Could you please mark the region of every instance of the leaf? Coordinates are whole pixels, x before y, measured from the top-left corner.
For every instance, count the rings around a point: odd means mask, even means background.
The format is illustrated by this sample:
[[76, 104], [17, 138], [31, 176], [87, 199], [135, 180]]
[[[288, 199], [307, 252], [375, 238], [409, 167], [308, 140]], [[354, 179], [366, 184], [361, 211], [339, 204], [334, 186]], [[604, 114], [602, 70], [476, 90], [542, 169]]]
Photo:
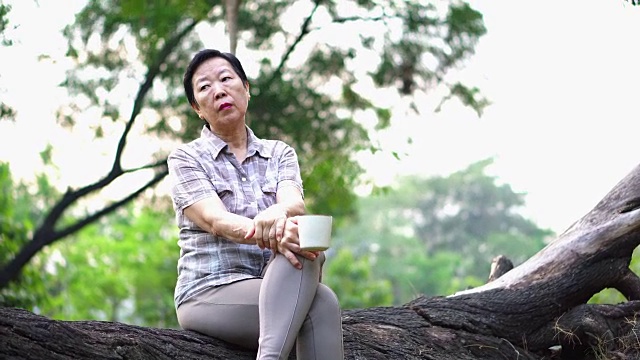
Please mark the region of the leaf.
[[49, 143], [44, 150], [40, 152], [40, 155], [41, 159], [45, 165], [50, 165], [52, 162], [52, 158], [53, 146]]

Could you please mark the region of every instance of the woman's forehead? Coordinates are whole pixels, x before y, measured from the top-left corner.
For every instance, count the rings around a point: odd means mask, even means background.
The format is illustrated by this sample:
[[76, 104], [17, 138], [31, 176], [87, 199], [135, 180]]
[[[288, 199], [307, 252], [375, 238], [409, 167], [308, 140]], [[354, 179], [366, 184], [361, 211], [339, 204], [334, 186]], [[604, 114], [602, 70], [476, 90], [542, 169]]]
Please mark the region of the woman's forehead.
[[233, 69], [230, 63], [226, 60], [222, 58], [218, 57], [214, 57], [203, 62], [196, 70], [194, 74], [194, 80], [198, 80], [200, 78], [212, 75], [219, 75], [226, 72], [233, 72]]

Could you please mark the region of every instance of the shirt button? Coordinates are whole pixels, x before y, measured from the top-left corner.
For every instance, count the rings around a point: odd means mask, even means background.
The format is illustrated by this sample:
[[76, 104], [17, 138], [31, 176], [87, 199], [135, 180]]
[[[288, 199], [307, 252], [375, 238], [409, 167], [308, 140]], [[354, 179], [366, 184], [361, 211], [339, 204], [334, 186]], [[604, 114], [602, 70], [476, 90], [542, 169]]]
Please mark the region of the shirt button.
[[246, 177], [242, 177], [241, 179], [243, 182], [247, 180]]

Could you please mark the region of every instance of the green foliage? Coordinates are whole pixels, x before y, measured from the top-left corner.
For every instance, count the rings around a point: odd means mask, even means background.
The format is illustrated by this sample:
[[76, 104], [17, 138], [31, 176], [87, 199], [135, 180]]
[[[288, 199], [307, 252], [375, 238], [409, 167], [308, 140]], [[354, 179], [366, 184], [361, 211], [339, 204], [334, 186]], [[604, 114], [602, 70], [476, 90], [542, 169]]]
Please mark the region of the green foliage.
[[0, 120], [12, 120], [15, 118], [16, 112], [10, 107], [5, 104], [1, 103], [0, 104]]
[[[391, 2], [384, 7], [384, 14], [391, 18], [402, 18], [403, 22], [400, 38], [397, 42], [393, 36], [386, 36], [380, 65], [373, 74], [373, 80], [380, 86], [395, 85], [402, 94], [411, 94], [416, 88], [425, 89], [442, 82], [447, 71], [460, 65], [462, 61], [475, 52], [475, 47], [479, 38], [486, 33], [482, 15], [467, 3], [454, 1], [447, 3], [447, 9], [442, 9], [441, 5], [428, 4], [406, 1], [408, 2]], [[469, 91], [460, 91], [467, 88], [460, 84], [450, 85], [451, 93], [444, 100], [459, 96], [463, 102], [480, 114], [488, 102], [480, 98], [469, 101]]]
[[[517, 264], [527, 259], [543, 247], [545, 237], [551, 235], [550, 231], [541, 229], [517, 213], [518, 208], [525, 203], [522, 194], [514, 193], [509, 186], [496, 184], [496, 179], [485, 174], [485, 169], [492, 162], [486, 160], [474, 164], [447, 177], [436, 177], [425, 179], [412, 177], [406, 178], [395, 188], [391, 188], [370, 197], [358, 199], [358, 219], [348, 222], [336, 232], [334, 249], [339, 252], [345, 249], [368, 259], [372, 265], [373, 279], [390, 281], [393, 291], [393, 304], [403, 304], [419, 295], [435, 296], [448, 294], [485, 283], [489, 274], [491, 259], [498, 255], [505, 255]], [[332, 260], [328, 269], [338, 265]], [[339, 293], [339, 299], [350, 294]]]
[[351, 250], [347, 248], [341, 248], [335, 256], [330, 257], [329, 263], [324, 272], [324, 282], [337, 293], [342, 308], [345, 309], [391, 305], [393, 298], [390, 280], [381, 278], [377, 278], [372, 270], [375, 265], [369, 255], [365, 254], [356, 258]]
[[[400, 305], [420, 295], [439, 295], [448, 294], [478, 283], [481, 280], [470, 277], [464, 278], [457, 274], [457, 270], [464, 259], [454, 252], [441, 251], [434, 253], [429, 253], [424, 243], [412, 234], [411, 217], [406, 214], [396, 218], [393, 214], [397, 209], [396, 201], [402, 189], [398, 192], [388, 191], [381, 195], [358, 199], [358, 220], [349, 221], [336, 231], [333, 248], [339, 255], [344, 251], [358, 255], [360, 259], [366, 259], [372, 275], [361, 279], [359, 286], [366, 288], [375, 287], [375, 283], [383, 281], [390, 283], [392, 305]], [[346, 266], [343, 259], [330, 257], [327, 268], [326, 282], [331, 281], [334, 276], [339, 276], [334, 289], [343, 306], [357, 307], [382, 306], [389, 304], [385, 302], [373, 303], [368, 299], [359, 303], [354, 302], [361, 299], [340, 285], [345, 275], [339, 275], [342, 271], [334, 271], [334, 267], [342, 268]]]
[[[419, 1], [334, 1], [312, 2], [255, 0], [242, 2], [239, 15], [239, 55], [247, 69], [258, 69], [250, 73], [252, 98], [248, 118], [250, 125], [259, 137], [283, 139], [298, 151], [310, 212], [334, 214], [340, 224], [355, 213], [355, 189], [363, 170], [353, 157], [356, 152], [373, 149], [368, 132], [358, 120], [360, 113], [369, 112], [378, 116], [377, 130], [388, 126], [391, 115], [390, 109], [378, 106], [359, 85], [371, 80], [380, 87], [396, 88], [405, 96], [417, 89], [425, 91], [446, 82], [445, 75], [472, 54], [477, 39], [485, 33], [481, 15], [462, 1], [440, 2], [438, 7]], [[72, 127], [80, 125], [94, 129], [96, 137], [106, 136], [105, 129], [115, 121], [123, 130], [111, 171], [95, 183], [68, 191], [64, 197], [52, 190], [46, 176], [39, 177], [34, 191], [20, 190], [37, 197], [10, 204], [14, 207], [8, 227], [15, 230], [24, 219], [32, 221], [20, 236], [3, 245], [13, 250], [3, 252], [3, 264], [22, 246], [43, 246], [28, 242], [34, 233], [43, 234], [45, 243], [58, 241], [46, 235], [67, 224], [74, 232], [113, 210], [107, 203], [95, 213], [83, 207], [94, 195], [120, 176], [135, 171], [122, 168], [120, 157], [125, 148], [137, 145], [128, 136], [134, 128], [159, 139], [186, 141], [198, 136], [202, 123], [194, 114], [182, 92], [182, 75], [191, 56], [203, 47], [197, 27], [219, 28], [226, 21], [223, 2], [175, 0], [158, 1], [120, 0], [90, 0], [64, 32], [68, 42], [68, 58], [76, 63], [63, 82], [73, 100], [59, 110], [58, 119], [64, 126]], [[73, 243], [47, 249], [46, 259], [38, 257], [32, 263], [42, 274], [58, 286], [51, 304], [37, 303], [49, 312], [84, 317], [122, 318], [128, 314], [120, 310], [123, 301], [146, 321], [170, 322], [164, 315], [145, 315], [144, 307], [153, 308], [151, 298], [143, 298], [138, 290], [150, 285], [166, 296], [168, 279], [137, 278], [133, 273], [116, 280], [106, 269], [142, 266], [141, 259], [126, 257], [127, 251], [145, 252], [141, 243], [133, 249], [128, 240], [145, 235], [128, 233], [126, 225], [130, 208], [121, 217], [97, 224], [74, 237]], [[148, 164], [139, 166], [164, 174], [160, 167], [169, 149], [158, 149]], [[82, 264], [95, 268], [93, 285], [84, 287], [76, 284], [86, 284], [85, 271], [74, 267]], [[39, 221], [43, 216], [40, 211], [54, 210], [43, 233]], [[383, 284], [367, 301], [385, 301]], [[0, 22], [5, 28], [9, 7], [0, 3]], [[165, 299], [157, 295], [154, 314], [164, 308]], [[49, 148], [41, 153], [44, 162], [54, 164]], [[359, 69], [363, 60], [376, 67], [372, 71]], [[10, 110], [2, 106], [0, 115], [11, 116]], [[77, 124], [88, 117], [94, 119], [91, 124]], [[168, 265], [163, 262], [149, 265], [157, 269]], [[76, 294], [84, 300], [70, 300], [69, 293]], [[113, 208], [127, 204], [127, 196]], [[213, 46], [224, 50], [225, 44], [217, 42]], [[137, 223], [145, 233], [153, 230]], [[399, 273], [394, 281], [399, 282], [405, 274]], [[134, 199], [139, 189], [133, 189], [130, 197]], [[117, 252], [119, 256], [107, 254], [109, 249]], [[162, 253], [161, 249], [147, 250]]]
[[587, 303], [594, 304], [617, 304], [622, 303], [628, 301], [618, 290], [611, 288], [606, 288], [593, 295]]
[[[34, 229], [34, 223], [38, 218], [35, 207], [40, 193], [29, 191], [28, 187], [21, 183], [14, 183], [8, 164], [0, 163], [0, 267], [5, 264], [18, 253], [21, 247], [25, 245]], [[41, 273], [42, 268], [39, 261], [34, 261], [31, 265], [24, 269], [20, 277], [6, 288], [0, 290], [0, 306], [8, 306], [33, 309], [46, 300], [46, 293]]]
[[486, 169], [493, 161], [489, 159], [474, 164], [447, 177], [436, 177], [424, 181], [418, 180], [409, 185], [417, 192], [415, 201], [419, 215], [415, 222], [415, 233], [427, 246], [430, 252], [443, 250], [454, 251], [464, 256], [467, 260], [462, 268], [462, 272], [484, 278], [489, 272], [490, 263], [493, 257], [499, 254], [505, 255], [515, 263], [521, 262], [544, 246], [544, 239], [552, 234], [550, 230], [541, 229], [529, 220], [517, 213], [524, 205], [524, 195], [514, 192], [508, 184], [496, 184], [496, 178], [486, 174]]
[[13, 44], [12, 40], [6, 36], [5, 32], [10, 26], [9, 16], [8, 16], [10, 12], [12, 7], [8, 4], [4, 4], [4, 1], [0, 1], [0, 45], [5, 46], [9, 46]]
[[[372, 49], [381, 54], [382, 61], [370, 75], [380, 87], [395, 86], [400, 79], [411, 82], [411, 88], [403, 93], [409, 95], [418, 87], [424, 90], [444, 81], [444, 75], [471, 54], [477, 41], [485, 32], [482, 16], [464, 2], [453, 1], [436, 7], [416, 1], [398, 3], [394, 1], [320, 2], [302, 5], [299, 1], [242, 1], [238, 14], [239, 42], [249, 51], [258, 51], [255, 57], [239, 55], [247, 69], [260, 63], [259, 72], [251, 82], [252, 99], [249, 112], [250, 125], [259, 137], [282, 139], [292, 144], [298, 151], [305, 181], [312, 211], [330, 213], [340, 216], [353, 214], [353, 192], [362, 170], [352, 157], [354, 153], [371, 147], [368, 135], [356, 119], [359, 112], [371, 109], [379, 118], [377, 130], [388, 126], [391, 115], [389, 109], [376, 107], [363, 93], [356, 91], [355, 59], [364, 57], [363, 49]], [[203, 45], [194, 30], [196, 24], [217, 26], [225, 21], [224, 2], [174, 0], [161, 2], [132, 0], [121, 1], [91, 1], [76, 17], [76, 22], [65, 30], [69, 43], [69, 56], [77, 61], [76, 68], [70, 71], [64, 84], [71, 93], [79, 96], [77, 104], [70, 104], [70, 109], [88, 110], [93, 107], [101, 109], [104, 120], [131, 122], [143, 107], [150, 115], [144, 126], [150, 133], [186, 141], [198, 136], [202, 123], [192, 112], [182, 93], [181, 76], [191, 55]], [[124, 85], [131, 80], [140, 82], [139, 100], [128, 118], [119, 109], [115, 95], [133, 91]], [[337, 29], [352, 39], [346, 42], [326, 41], [313, 33], [322, 34], [325, 28]], [[337, 97], [321, 89], [332, 81], [341, 83], [342, 93]], [[71, 111], [62, 111], [59, 118], [62, 123], [72, 126], [77, 122]], [[437, 66], [429, 69], [423, 65], [425, 57], [437, 59]], [[353, 25], [376, 25], [377, 34]], [[282, 26], [285, 15], [287, 24], [300, 24], [300, 28]], [[181, 127], [167, 125], [171, 121], [180, 120]], [[95, 126], [96, 136], [102, 135], [102, 126]], [[146, 78], [142, 77], [141, 67], [147, 69]], [[226, 43], [216, 43], [216, 47], [224, 49]], [[316, 25], [320, 12], [325, 18]], [[471, 106], [478, 106], [477, 102], [466, 102]]]
[[49, 268], [48, 289], [50, 293], [50, 303], [39, 311], [53, 318], [72, 320], [95, 319], [114, 321], [157, 327], [177, 327], [173, 297], [176, 275], [176, 267], [178, 255], [177, 238], [171, 216], [168, 212], [149, 207], [139, 209], [129, 206], [95, 224], [84, 229], [71, 239], [54, 245], [45, 252]]
[[292, 72], [296, 77], [288, 81], [281, 78], [271, 79], [269, 83], [260, 83], [265, 76], [259, 77], [253, 88], [261, 89], [258, 96], [252, 97], [249, 116], [251, 129], [260, 137], [281, 139], [297, 149], [309, 212], [330, 213], [337, 217], [353, 214], [353, 189], [363, 169], [352, 159], [352, 154], [367, 143], [368, 137], [364, 129], [350, 117], [339, 117], [340, 107], [328, 95], [317, 92], [305, 81], [304, 73], [310, 69], [301, 72]]
[[[238, 20], [238, 27], [241, 32], [242, 37], [246, 42], [246, 47], [259, 50], [269, 50], [273, 49], [273, 45], [279, 43], [275, 35], [282, 34], [283, 30], [279, 20], [283, 18], [285, 13], [296, 2], [292, 0], [282, 0], [278, 1], [264, 0], [255, 0], [251, 1], [243, 1], [239, 9]], [[218, 9], [223, 2], [218, 3], [214, 7]], [[208, 4], [212, 2], [202, 2]], [[217, 46], [222, 48], [222, 44]], [[227, 12], [223, 10], [219, 12]], [[229, 41], [225, 38], [224, 41]]]
[[435, 111], [440, 112], [444, 103], [454, 97], [456, 97], [465, 105], [470, 107], [474, 109], [478, 115], [478, 116], [482, 116], [483, 111], [490, 103], [487, 99], [481, 96], [480, 91], [477, 87], [470, 88], [460, 83], [456, 83], [449, 87], [450, 92], [449, 95], [445, 96], [436, 108]]
[[[158, 327], [177, 327], [173, 299], [178, 254], [177, 237], [171, 211], [168, 207], [169, 199], [164, 198], [154, 201], [163, 205], [142, 203], [141, 209], [129, 206], [95, 224], [84, 229], [65, 242], [60, 242], [48, 247], [31, 261], [23, 270], [19, 278], [0, 291], [0, 306], [20, 307], [55, 318], [72, 320], [91, 319], [111, 320]], [[40, 209], [49, 207], [54, 199], [59, 196], [45, 175], [39, 175], [35, 187], [13, 182], [8, 164], [0, 163], [0, 265], [4, 266], [27, 243], [37, 225], [43, 219]]]

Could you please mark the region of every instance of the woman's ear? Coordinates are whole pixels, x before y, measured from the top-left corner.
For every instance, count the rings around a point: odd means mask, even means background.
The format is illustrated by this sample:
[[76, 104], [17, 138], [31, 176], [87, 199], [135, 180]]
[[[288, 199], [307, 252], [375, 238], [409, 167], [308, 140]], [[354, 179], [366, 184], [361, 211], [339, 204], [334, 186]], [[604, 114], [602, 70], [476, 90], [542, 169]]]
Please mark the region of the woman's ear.
[[199, 107], [197, 103], [191, 103], [191, 106], [193, 110], [197, 113], [200, 119], [203, 119], [203, 117], [200, 111]]

